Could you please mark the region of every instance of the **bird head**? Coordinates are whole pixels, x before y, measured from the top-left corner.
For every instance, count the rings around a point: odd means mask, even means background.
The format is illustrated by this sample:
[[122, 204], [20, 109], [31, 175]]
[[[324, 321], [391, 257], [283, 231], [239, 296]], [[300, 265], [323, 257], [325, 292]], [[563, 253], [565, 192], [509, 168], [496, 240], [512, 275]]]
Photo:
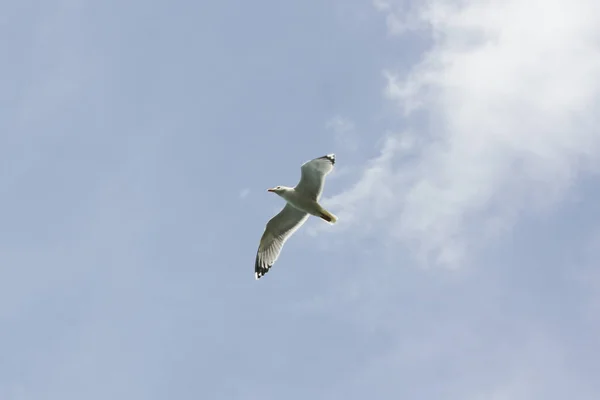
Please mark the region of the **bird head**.
[[268, 189], [266, 190], [269, 192], [275, 193], [279, 195], [280, 195], [285, 192], [287, 188], [282, 186], [276, 186], [276, 187]]

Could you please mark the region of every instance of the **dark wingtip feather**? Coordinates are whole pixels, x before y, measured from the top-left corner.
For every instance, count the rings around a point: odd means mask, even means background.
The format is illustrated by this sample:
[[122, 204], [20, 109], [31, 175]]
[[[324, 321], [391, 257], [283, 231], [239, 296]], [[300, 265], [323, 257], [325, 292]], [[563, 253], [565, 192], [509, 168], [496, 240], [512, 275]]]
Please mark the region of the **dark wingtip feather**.
[[257, 280], [264, 276], [268, 271], [269, 273], [269, 268], [262, 268], [264, 269], [256, 270], [255, 271], [255, 279]]
[[267, 273], [270, 269], [272, 265], [268, 265], [268, 264], [263, 262], [257, 254], [257, 257], [255, 263], [255, 279], [257, 280], [259, 279]]
[[333, 164], [331, 165], [335, 165], [335, 154], [331, 153], [332, 154], [328, 154], [322, 157], [319, 158], [324, 159], [330, 160], [329, 161]]

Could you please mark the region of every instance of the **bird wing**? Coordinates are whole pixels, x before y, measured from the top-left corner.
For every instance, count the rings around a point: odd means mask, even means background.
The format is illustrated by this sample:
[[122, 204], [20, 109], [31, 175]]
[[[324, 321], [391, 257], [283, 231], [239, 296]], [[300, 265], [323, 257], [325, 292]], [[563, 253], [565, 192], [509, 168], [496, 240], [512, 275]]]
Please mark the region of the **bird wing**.
[[301, 178], [298, 184], [296, 185], [295, 190], [308, 196], [314, 200], [318, 201], [322, 193], [326, 175], [332, 171], [335, 163], [335, 154], [329, 154], [324, 156], [314, 159], [304, 163], [301, 168]]
[[278, 258], [284, 244], [291, 235], [305, 222], [309, 215], [287, 203], [284, 208], [267, 223], [265, 230], [261, 238], [255, 261], [255, 278], [258, 279], [268, 272]]

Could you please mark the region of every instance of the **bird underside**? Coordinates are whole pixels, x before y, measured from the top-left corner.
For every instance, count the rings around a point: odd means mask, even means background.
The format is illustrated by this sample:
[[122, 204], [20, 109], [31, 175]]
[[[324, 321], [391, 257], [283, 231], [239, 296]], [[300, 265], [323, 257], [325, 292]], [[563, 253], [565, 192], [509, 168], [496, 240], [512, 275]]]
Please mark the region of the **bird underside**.
[[337, 222], [337, 217], [333, 214], [328, 211], [319, 204], [318, 201], [308, 198], [304, 196], [300, 193], [296, 193], [292, 192], [286, 198], [287, 203], [299, 210], [307, 213], [316, 217], [320, 218], [329, 223], [333, 223]]

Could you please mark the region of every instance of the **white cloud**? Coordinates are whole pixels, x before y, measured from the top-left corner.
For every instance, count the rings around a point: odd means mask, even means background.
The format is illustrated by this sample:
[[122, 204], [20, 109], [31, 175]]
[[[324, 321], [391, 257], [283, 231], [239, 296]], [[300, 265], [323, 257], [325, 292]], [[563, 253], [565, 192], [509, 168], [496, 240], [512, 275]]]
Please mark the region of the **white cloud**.
[[239, 196], [241, 199], [245, 199], [250, 193], [250, 189], [246, 188], [242, 190], [241, 190], [239, 194]]
[[402, 34], [408, 31], [425, 27], [425, 20], [418, 15], [420, 10], [418, 7], [414, 7], [414, 4], [418, 4], [421, 0], [373, 0], [374, 7], [379, 11], [385, 12], [386, 18], [386, 23], [389, 33], [393, 35], [397, 35]]
[[[600, 136], [597, 129], [600, 111], [600, 3], [594, 0], [557, 0], [484, 2], [472, 0], [455, 3], [444, 0], [432, 0], [425, 3], [415, 2], [408, 15], [419, 19], [410, 26], [426, 27], [432, 38], [432, 46], [405, 77], [388, 71], [385, 95], [396, 105], [400, 114], [426, 116], [429, 125], [415, 124], [414, 132], [386, 135], [379, 157], [372, 160], [351, 189], [326, 201], [340, 209], [340, 227], [359, 225], [368, 229], [369, 224], [389, 229], [389, 236], [408, 244], [423, 261], [450, 266], [459, 266], [472, 250], [486, 243], [485, 239], [509, 229], [521, 211], [550, 210], [580, 175], [598, 169], [600, 158]], [[380, 1], [375, 5], [389, 16], [399, 18], [392, 3]]]
[[343, 133], [348, 132], [354, 130], [355, 126], [353, 122], [339, 115], [336, 115], [327, 122], [326, 126], [332, 130], [337, 133]]
[[334, 134], [336, 145], [337, 148], [342, 148], [347, 152], [353, 152], [357, 150], [359, 145], [359, 140], [356, 131], [355, 124], [350, 120], [339, 115], [336, 115], [327, 121], [326, 128], [330, 129]]

